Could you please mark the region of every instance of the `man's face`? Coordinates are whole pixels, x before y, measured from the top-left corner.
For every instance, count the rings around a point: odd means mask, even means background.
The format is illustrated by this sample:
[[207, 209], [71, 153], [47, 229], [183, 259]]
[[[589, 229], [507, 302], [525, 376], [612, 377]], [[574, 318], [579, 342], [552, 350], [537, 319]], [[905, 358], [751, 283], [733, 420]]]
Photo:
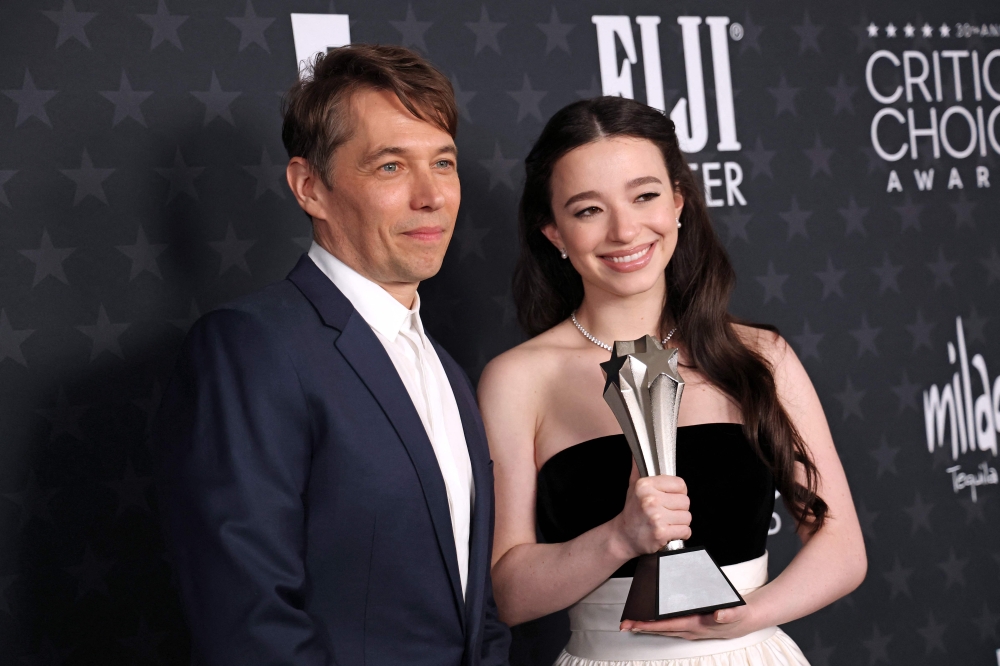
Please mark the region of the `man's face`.
[[326, 188], [318, 178], [313, 179], [317, 210], [306, 210], [313, 216], [317, 240], [333, 254], [363, 275], [380, 284], [416, 283], [433, 276], [439, 271], [453, 232], [461, 197], [456, 147], [449, 133], [412, 115], [391, 91], [362, 90], [353, 95], [350, 105], [351, 121], [355, 129], [350, 139], [335, 150], [330, 167], [331, 188]]

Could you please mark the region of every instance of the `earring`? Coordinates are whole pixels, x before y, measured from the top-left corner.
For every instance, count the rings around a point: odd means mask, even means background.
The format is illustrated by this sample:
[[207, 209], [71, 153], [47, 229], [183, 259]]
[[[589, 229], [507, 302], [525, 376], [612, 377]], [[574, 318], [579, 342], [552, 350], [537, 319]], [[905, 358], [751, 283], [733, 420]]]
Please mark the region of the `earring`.
[[676, 222], [677, 228], [681, 228], [682, 226], [679, 215], [676, 219]]
[[560, 248], [560, 250], [561, 258], [565, 260], [566, 258], [567, 260], [568, 256], [564, 248]]

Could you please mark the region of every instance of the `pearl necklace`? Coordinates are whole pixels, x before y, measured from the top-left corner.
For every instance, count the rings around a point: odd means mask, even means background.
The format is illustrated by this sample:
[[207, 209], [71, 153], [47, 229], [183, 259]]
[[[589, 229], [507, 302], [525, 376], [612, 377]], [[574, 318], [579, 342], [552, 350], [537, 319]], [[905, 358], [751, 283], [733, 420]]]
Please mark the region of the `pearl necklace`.
[[[585, 338], [596, 345], [608, 351], [612, 351], [612, 346], [600, 340], [594, 336], [581, 325], [577, 319], [574, 311], [571, 315], [572, 322]], [[661, 341], [661, 345], [665, 345], [670, 340], [677, 330], [677, 327], [673, 327], [670, 331]]]

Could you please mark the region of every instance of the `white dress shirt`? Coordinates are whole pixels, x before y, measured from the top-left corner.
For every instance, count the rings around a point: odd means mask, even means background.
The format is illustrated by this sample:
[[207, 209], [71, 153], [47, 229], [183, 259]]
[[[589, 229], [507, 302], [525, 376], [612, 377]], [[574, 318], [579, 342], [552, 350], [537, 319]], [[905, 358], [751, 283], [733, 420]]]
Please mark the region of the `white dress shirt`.
[[424, 331], [419, 314], [419, 296], [415, 297], [413, 308], [409, 310], [381, 287], [352, 269], [313, 241], [308, 256], [346, 297], [374, 332], [388, 353], [413, 403], [432, 446], [444, 480], [449, 506], [463, 595], [466, 589], [468, 570], [470, 525], [474, 492], [471, 465], [460, 414], [451, 385], [439, 358]]

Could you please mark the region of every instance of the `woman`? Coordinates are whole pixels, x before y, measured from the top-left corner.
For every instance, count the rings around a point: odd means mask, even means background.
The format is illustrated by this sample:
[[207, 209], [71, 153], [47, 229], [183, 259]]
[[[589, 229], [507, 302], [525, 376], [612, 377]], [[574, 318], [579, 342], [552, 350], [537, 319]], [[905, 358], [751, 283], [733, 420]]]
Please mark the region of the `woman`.
[[[732, 267], [712, 228], [701, 193], [679, 149], [672, 121], [656, 110], [628, 99], [606, 97], [571, 104], [552, 117], [526, 160], [526, 183], [520, 207], [521, 254], [513, 282], [520, 323], [534, 337], [489, 363], [479, 386], [481, 406], [495, 464], [496, 520], [492, 576], [501, 619], [512, 626], [570, 606], [571, 640], [557, 662], [561, 666], [613, 664], [807, 664], [799, 648], [775, 626], [808, 615], [858, 587], [866, 572], [866, 552], [848, 487], [820, 402], [800, 362], [785, 341], [768, 327], [740, 323], [726, 311], [734, 280]], [[647, 333], [679, 349], [685, 389], [679, 415], [677, 477], [661, 476], [639, 479], [621, 429], [602, 397], [604, 382], [599, 363], [608, 359], [612, 341], [638, 339]], [[707, 549], [745, 597], [746, 606], [657, 622], [619, 622], [636, 556], [654, 552], [675, 538]], [[777, 488], [796, 522], [803, 548], [780, 575], [768, 584], [765, 544]]]

